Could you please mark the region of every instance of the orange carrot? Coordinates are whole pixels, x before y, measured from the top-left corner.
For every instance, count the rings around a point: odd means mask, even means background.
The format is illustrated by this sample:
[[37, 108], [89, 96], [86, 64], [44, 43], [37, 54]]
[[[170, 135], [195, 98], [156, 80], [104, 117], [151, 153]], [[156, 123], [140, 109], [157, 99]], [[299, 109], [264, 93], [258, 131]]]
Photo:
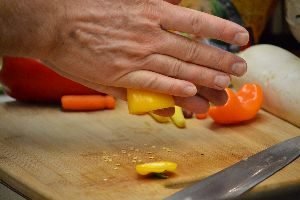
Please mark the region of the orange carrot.
[[114, 97], [110, 96], [92, 95], [66, 95], [61, 98], [62, 107], [64, 110], [71, 111], [90, 111], [107, 109], [111, 109], [115, 108], [115, 102], [116, 104]]
[[208, 114], [209, 113], [198, 113], [200, 114], [196, 114], [196, 118], [199, 119], [203, 119], [207, 118]]

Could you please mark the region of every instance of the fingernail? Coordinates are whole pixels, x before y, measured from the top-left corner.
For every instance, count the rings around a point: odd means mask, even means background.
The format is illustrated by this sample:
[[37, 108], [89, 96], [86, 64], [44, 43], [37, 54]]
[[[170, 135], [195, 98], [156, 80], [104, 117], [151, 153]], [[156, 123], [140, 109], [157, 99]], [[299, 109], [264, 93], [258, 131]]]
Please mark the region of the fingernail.
[[217, 88], [218, 87], [219, 89], [223, 89], [227, 87], [230, 83], [230, 78], [227, 76], [222, 75], [218, 75], [217, 77], [216, 75], [214, 82]]
[[249, 34], [245, 32], [240, 32], [242, 33], [237, 33], [234, 38], [233, 42], [236, 44], [241, 45], [246, 45], [248, 43], [249, 39]]
[[188, 96], [192, 96], [196, 94], [197, 92], [197, 90], [195, 86], [188, 86], [184, 89], [184, 93]]
[[241, 76], [246, 73], [247, 69], [247, 64], [243, 62], [238, 62], [240, 63], [236, 63], [232, 65], [232, 72], [236, 75]]

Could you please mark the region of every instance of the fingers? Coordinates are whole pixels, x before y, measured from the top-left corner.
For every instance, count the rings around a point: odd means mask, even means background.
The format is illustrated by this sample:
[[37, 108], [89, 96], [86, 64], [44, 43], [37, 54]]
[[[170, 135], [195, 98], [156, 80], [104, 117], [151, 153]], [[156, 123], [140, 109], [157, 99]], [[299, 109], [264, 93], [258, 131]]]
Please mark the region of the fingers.
[[183, 98], [181, 97], [177, 97], [173, 98], [175, 99], [176, 106], [177, 105], [181, 107], [186, 109], [187, 110], [197, 113], [205, 113], [208, 111], [209, 107], [208, 99], [207, 101], [205, 98], [198, 96], [194, 96], [192, 97]]
[[145, 69], [150, 71], [151, 70], [161, 74], [179, 79], [188, 81], [197, 85], [205, 86], [211, 88], [222, 90], [228, 86], [230, 82], [230, 76], [225, 73], [218, 71], [205, 67], [196, 65], [182, 61], [172, 57], [158, 54], [155, 54], [148, 57], [148, 61], [144, 68]]
[[184, 97], [193, 96], [197, 93], [197, 89], [195, 85], [187, 81], [173, 78], [156, 73], [151, 71], [144, 70], [141, 70], [137, 71], [131, 72], [123, 76], [116, 81], [116, 87], [121, 87], [137, 89], [142, 89], [160, 93], [162, 93], [174, 96], [180, 96]]
[[204, 87], [200, 87], [196, 96], [184, 98], [180, 97], [176, 97], [174, 98], [177, 105], [182, 107], [192, 112], [197, 113], [205, 113], [208, 111], [209, 107], [209, 102], [210, 102], [216, 105], [222, 105], [226, 103], [228, 98], [226, 93], [225, 90], [219, 91], [221, 90], [216, 90]]
[[187, 62], [208, 67], [231, 74], [236, 76], [240, 76], [244, 74], [247, 70], [247, 66], [245, 61], [241, 58], [233, 54], [215, 47], [188, 39], [176, 34], [165, 31], [163, 34], [162, 39], [164, 42], [158, 44], [157, 51], [162, 54], [171, 56]]
[[[222, 105], [226, 103], [228, 98], [226, 93], [225, 90], [216, 90], [205, 87], [198, 87], [197, 86], [198, 90], [197, 96], [183, 98], [181, 97], [174, 97], [176, 105], [177, 105], [189, 111], [196, 113], [205, 113], [208, 111], [209, 107], [209, 102], [210, 102], [216, 105]], [[156, 111], [154, 112], [157, 114], [163, 116], [171, 116], [175, 113], [173, 108], [166, 108], [168, 109], [164, 109]]]
[[[199, 96], [195, 96], [191, 97], [184, 98], [180, 97], [174, 97], [174, 98], [176, 105], [177, 105], [189, 111], [196, 113], [205, 113], [207, 112], [209, 108], [209, 104], [207, 99], [203, 97]], [[155, 114], [168, 117], [173, 115], [175, 110], [173, 109], [175, 108], [165, 108], [167, 109], [163, 109], [155, 111]]]
[[200, 37], [217, 39], [226, 42], [239, 45], [246, 45], [249, 39], [249, 35], [246, 29], [234, 23], [205, 13], [190, 9], [182, 7], [177, 6], [163, 2], [161, 8], [161, 26], [166, 30], [173, 30], [190, 33]]
[[[180, 106], [186, 109], [196, 113], [204, 113], [208, 111], [209, 105], [209, 101], [217, 105], [223, 104], [226, 102], [227, 98], [226, 92], [222, 90], [222, 91], [215, 90], [204, 87], [198, 87], [198, 91], [196, 96], [189, 97], [185, 98], [181, 97], [174, 97], [176, 105]], [[108, 94], [121, 99], [126, 100], [126, 88], [113, 87], [109, 86], [105, 86], [85, 80], [84, 79], [72, 76], [65, 72], [58, 69], [54, 67], [55, 71], [65, 77], [80, 83], [88, 87], [100, 92]], [[174, 108], [169, 108], [156, 111], [154, 113], [164, 116], [170, 116], [174, 114]], [[143, 77], [147, 79], [147, 75]], [[152, 75], [151, 72], [148, 73]]]
[[223, 105], [227, 102], [228, 97], [226, 91], [224, 90], [216, 90], [205, 87], [197, 86], [198, 90], [197, 95], [198, 95], [206, 99], [213, 104], [218, 106]]

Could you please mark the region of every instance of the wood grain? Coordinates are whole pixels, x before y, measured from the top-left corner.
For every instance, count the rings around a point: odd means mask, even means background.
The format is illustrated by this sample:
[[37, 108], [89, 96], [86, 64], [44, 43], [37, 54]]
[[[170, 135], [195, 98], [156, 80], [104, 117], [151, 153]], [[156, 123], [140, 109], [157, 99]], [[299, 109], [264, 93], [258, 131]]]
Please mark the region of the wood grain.
[[[0, 104], [0, 176], [3, 181], [32, 199], [84, 199], [88, 200], [97, 199], [161, 199], [175, 192], [194, 181], [199, 180], [212, 174], [276, 143], [300, 134], [300, 129], [261, 110], [255, 121], [234, 126], [220, 126], [213, 123], [210, 119], [202, 120], [192, 119], [187, 121], [187, 129], [179, 129], [171, 124], [158, 124], [149, 116], [137, 116], [129, 115], [125, 103], [119, 101], [116, 110], [84, 113], [67, 113], [54, 106], [33, 105], [11, 102]], [[300, 183], [300, 161], [297, 160], [256, 187], [250, 192], [255, 193], [277, 190], [279, 188]], [[135, 165], [134, 160], [143, 162], [165, 160], [178, 162], [178, 172], [167, 179], [141, 178], [135, 173]]]

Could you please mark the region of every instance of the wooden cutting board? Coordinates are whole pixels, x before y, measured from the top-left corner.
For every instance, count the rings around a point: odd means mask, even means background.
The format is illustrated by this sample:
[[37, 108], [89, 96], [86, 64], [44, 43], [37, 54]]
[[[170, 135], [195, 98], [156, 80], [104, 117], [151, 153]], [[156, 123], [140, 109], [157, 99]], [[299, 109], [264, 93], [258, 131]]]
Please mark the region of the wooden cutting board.
[[[192, 119], [187, 121], [187, 129], [178, 129], [172, 124], [158, 124], [149, 115], [137, 116], [129, 115], [125, 103], [119, 101], [116, 110], [84, 113], [72, 113], [62, 112], [59, 107], [29, 105], [12, 102], [0, 104], [0, 174], [1, 180], [30, 198], [37, 199], [83, 199], [87, 200], [116, 199], [128, 199], [132, 200], [149, 199], [162, 199], [195, 181], [202, 179], [274, 144], [289, 138], [300, 135], [300, 130], [292, 125], [265, 112], [261, 111], [255, 120], [251, 122], [234, 126], [220, 126], [213, 123], [210, 119], [202, 120]], [[279, 191], [278, 189], [300, 184], [300, 160], [297, 160], [253, 189], [250, 194]], [[135, 168], [135, 162], [161, 161], [160, 160], [174, 161], [178, 163], [177, 173], [167, 179], [143, 178], [136, 175]]]

